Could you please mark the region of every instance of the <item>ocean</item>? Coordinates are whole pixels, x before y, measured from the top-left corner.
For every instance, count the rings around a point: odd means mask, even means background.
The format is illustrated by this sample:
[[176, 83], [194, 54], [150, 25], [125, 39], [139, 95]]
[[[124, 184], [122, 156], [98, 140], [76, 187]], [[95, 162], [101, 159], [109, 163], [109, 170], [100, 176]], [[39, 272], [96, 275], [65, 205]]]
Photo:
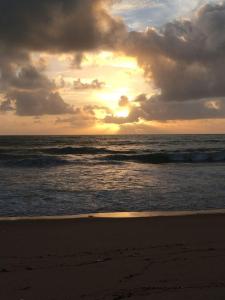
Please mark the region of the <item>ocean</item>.
[[173, 211], [217, 209], [225, 208], [225, 135], [134, 135], [130, 136], [0, 136], [0, 217], [18, 216], [46, 216], [84, 214], [103, 212], [112, 212]]

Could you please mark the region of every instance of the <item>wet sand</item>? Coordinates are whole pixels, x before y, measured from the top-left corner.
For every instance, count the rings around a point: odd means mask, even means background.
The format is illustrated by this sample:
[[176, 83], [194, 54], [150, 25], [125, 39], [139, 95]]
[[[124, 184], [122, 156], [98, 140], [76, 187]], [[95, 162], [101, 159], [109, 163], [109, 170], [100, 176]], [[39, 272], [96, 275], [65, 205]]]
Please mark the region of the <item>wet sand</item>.
[[57, 220], [38, 220], [0, 221], [0, 300], [59, 300], [96, 299], [101, 300], [139, 299], [170, 300], [183, 299], [209, 300], [225, 299], [225, 215], [221, 214], [209, 215], [122, 219], [100, 219], [96, 218]]

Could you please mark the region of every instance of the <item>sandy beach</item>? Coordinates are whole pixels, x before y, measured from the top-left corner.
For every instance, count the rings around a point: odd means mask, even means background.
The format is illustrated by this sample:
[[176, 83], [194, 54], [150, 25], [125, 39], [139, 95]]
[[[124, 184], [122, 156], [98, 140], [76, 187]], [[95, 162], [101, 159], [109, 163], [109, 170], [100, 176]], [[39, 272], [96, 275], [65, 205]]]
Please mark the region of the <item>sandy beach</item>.
[[225, 215], [207, 215], [146, 218], [118, 219], [92, 218], [68, 220], [38, 220], [0, 221], [0, 300], [37, 300], [114, 299], [152, 299], [156, 300], [167, 299], [180, 299], [213, 300], [225, 298], [225, 241], [224, 237]]

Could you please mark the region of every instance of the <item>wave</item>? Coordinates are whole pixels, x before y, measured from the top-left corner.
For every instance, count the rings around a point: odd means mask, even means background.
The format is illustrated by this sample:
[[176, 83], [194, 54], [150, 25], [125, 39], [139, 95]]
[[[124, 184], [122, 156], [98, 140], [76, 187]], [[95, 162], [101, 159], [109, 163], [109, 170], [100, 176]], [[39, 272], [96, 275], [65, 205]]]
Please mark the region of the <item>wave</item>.
[[32, 168], [35, 167], [39, 168], [50, 167], [54, 167], [67, 164], [70, 162], [66, 160], [58, 157], [43, 155], [15, 155], [1, 154], [0, 157], [0, 162], [1, 166], [8, 167]]
[[[0, 166], [7, 167], [32, 168], [47, 168], [61, 166], [68, 164], [78, 164], [76, 165], [90, 164], [94, 165], [101, 164], [119, 164], [129, 162], [152, 164], [182, 163], [202, 163], [225, 162], [225, 150], [215, 151], [191, 151], [157, 152], [153, 153], [125, 151], [121, 152], [99, 148], [77, 148], [67, 147], [65, 148], [57, 148], [45, 149], [48, 154], [42, 153], [34, 154], [0, 153]], [[73, 154], [75, 157], [67, 157], [66, 154]], [[82, 155], [89, 154], [88, 158]], [[78, 156], [76, 159], [76, 153]]]
[[121, 155], [112, 155], [105, 157], [106, 160], [113, 161], [128, 161], [139, 163], [159, 164], [172, 163], [196, 163], [211, 162], [209, 163], [216, 162], [225, 162], [225, 154], [224, 150], [219, 152], [185, 152], [153, 153], [144, 154], [128, 155], [123, 154]]
[[119, 154], [117, 153], [129, 154], [136, 153], [133, 151], [120, 151], [112, 150], [104, 148], [90, 147], [65, 147], [61, 148], [46, 148], [41, 150], [42, 152], [54, 155], [82, 155], [86, 154], [88, 155], [107, 154]]
[[43, 152], [56, 155], [67, 155], [71, 154], [71, 155], [75, 154], [79, 155], [86, 154], [102, 154], [115, 153], [112, 151], [108, 150], [104, 148], [86, 147], [65, 147], [61, 148], [47, 148], [41, 151]]

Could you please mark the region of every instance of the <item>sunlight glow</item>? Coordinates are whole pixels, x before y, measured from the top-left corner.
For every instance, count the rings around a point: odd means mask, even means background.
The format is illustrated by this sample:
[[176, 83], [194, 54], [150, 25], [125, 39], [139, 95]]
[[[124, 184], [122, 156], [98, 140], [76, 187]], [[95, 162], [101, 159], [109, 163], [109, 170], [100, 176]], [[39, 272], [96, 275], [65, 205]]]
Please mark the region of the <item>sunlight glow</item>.
[[140, 71], [141, 69], [138, 65], [137, 61], [135, 58], [123, 55], [117, 55], [112, 52], [106, 51], [102, 51], [99, 53], [94, 55], [92, 54], [87, 54], [84, 61], [83, 65], [84, 67], [91, 66], [108, 66], [116, 68], [128, 69], [129, 70]]
[[132, 98], [132, 95], [130, 95], [129, 89], [128, 87], [124, 87], [114, 90], [107, 92], [109, 93], [103, 92], [99, 92], [97, 95], [98, 98], [110, 108], [115, 110], [117, 108], [118, 104], [118, 102], [121, 96], [127, 96]]
[[118, 110], [115, 114], [116, 117], [124, 118], [128, 117], [130, 112], [129, 113], [129, 109], [124, 109], [122, 110]]

